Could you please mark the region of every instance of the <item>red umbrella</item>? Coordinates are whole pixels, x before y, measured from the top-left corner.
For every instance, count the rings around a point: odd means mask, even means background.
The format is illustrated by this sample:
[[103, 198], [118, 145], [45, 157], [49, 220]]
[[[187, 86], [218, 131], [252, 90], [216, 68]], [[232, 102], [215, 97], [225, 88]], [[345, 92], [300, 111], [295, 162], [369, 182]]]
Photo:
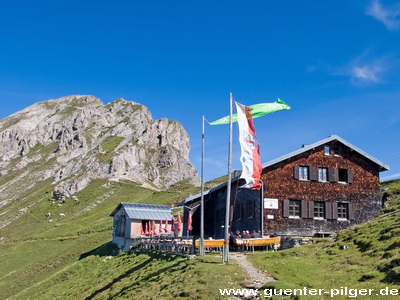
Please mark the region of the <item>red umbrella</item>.
[[160, 224], [159, 231], [160, 235], [163, 231], [163, 227], [162, 220], [160, 220]]
[[149, 231], [148, 224], [146, 221], [145, 226], [145, 235], [149, 235]]
[[168, 232], [168, 221], [166, 218], [165, 223], [164, 231], [167, 232]]
[[171, 227], [171, 231], [176, 231], [175, 226], [175, 220], [173, 216], [172, 217], [171, 223], [172, 223]]
[[182, 231], [182, 224], [180, 214], [178, 214], [177, 223], [177, 227], [178, 225], [177, 230], [178, 231]]
[[149, 235], [152, 235], [153, 233], [150, 221], [148, 221]]
[[156, 235], [157, 231], [156, 230], [156, 224], [154, 220], [153, 219], [152, 226], [152, 230], [154, 235]]
[[192, 211], [189, 211], [188, 218], [188, 226], [187, 224], [188, 228], [188, 231], [192, 231], [193, 230], [192, 223]]
[[141, 235], [145, 235], [145, 232], [143, 228], [143, 224], [142, 223], [141, 231]]

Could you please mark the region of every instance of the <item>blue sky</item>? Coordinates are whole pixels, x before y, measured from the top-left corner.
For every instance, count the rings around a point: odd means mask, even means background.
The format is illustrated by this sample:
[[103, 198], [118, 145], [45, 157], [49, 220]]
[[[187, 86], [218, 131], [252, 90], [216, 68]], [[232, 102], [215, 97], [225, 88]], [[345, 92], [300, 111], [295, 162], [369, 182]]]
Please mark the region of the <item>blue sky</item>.
[[[400, 178], [400, 1], [366, 0], [348, 0], [302, 1], [293, 0], [271, 1], [260, 0], [246, 1], [139, 1], [67, 0], [53, 1], [1, 0], [0, 5], [0, 118], [4, 118], [36, 102], [74, 94], [89, 94], [98, 97], [105, 103], [121, 98], [147, 105], [155, 119], [164, 117], [179, 121], [189, 133], [191, 140], [191, 161], [200, 171], [201, 133], [201, 117], [213, 121], [229, 113], [229, 92], [239, 102], [248, 105], [264, 102], [273, 102], [279, 97], [293, 108], [289, 111], [279, 112], [254, 120], [261, 149], [262, 163], [300, 148], [302, 144], [310, 144], [336, 134], [390, 166], [391, 170], [380, 174], [382, 180]], [[205, 180], [227, 174], [228, 126], [206, 126]], [[233, 148], [233, 169], [240, 169], [238, 143], [235, 138]]]

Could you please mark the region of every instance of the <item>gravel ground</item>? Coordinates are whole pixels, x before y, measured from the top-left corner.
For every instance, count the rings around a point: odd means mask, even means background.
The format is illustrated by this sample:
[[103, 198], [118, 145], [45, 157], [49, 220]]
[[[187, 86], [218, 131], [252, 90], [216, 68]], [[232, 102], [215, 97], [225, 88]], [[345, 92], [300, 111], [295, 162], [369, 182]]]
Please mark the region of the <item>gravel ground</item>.
[[265, 283], [273, 281], [275, 281], [275, 279], [266, 275], [266, 274], [259, 270], [254, 267], [247, 259], [247, 255], [243, 253], [238, 253], [233, 252], [229, 253], [230, 258], [237, 261], [242, 268], [248, 272], [249, 276], [249, 277], [246, 282], [246, 286], [249, 287], [260, 288], [265, 285]]

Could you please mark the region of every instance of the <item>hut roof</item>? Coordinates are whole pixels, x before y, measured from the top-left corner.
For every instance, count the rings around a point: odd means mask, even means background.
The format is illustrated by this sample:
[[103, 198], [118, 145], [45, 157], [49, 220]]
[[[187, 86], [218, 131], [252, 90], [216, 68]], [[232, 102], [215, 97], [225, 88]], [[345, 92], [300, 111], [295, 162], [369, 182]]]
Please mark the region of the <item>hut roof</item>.
[[124, 203], [119, 204], [109, 216], [114, 216], [122, 206], [125, 211], [130, 219], [147, 220], [163, 220], [168, 219], [168, 220], [172, 219], [172, 212], [168, 206], [160, 205], [142, 204], [136, 203]]
[[308, 145], [304, 145], [302, 148], [282, 156], [263, 164], [262, 167], [263, 169], [274, 165], [285, 160], [308, 151], [313, 150], [313, 149], [331, 142], [333, 141], [337, 141], [363, 156], [374, 163], [379, 167], [379, 171], [386, 171], [390, 168], [385, 164], [362, 150], [351, 144], [342, 138], [336, 135], [331, 135], [329, 137], [312, 144]]

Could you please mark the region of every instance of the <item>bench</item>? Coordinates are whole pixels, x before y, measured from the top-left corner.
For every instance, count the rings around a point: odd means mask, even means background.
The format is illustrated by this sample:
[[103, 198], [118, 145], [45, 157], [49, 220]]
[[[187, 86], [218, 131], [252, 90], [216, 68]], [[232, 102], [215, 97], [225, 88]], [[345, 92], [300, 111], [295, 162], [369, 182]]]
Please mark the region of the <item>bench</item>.
[[247, 239], [247, 248], [250, 247], [254, 253], [254, 247], [266, 247], [273, 246], [275, 249], [280, 243], [280, 239], [279, 237], [276, 237], [272, 238], [259, 238]]
[[[215, 248], [221, 251], [224, 244], [224, 240], [220, 239], [222, 240], [204, 240], [204, 248], [209, 250], [211, 249], [215, 249]], [[196, 240], [196, 241], [195, 245], [197, 249], [198, 248], [200, 247], [200, 240]]]

